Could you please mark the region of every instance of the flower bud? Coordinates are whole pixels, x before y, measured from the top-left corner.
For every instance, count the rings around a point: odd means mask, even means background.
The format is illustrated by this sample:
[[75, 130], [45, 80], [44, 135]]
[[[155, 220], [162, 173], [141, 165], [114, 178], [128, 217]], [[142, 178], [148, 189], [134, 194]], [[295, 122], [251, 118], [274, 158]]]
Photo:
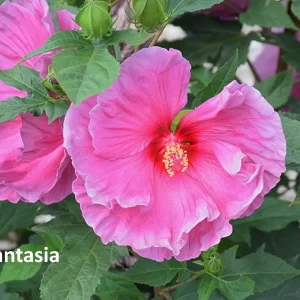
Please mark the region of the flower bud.
[[75, 20], [78, 25], [82, 27], [82, 32], [85, 37], [89, 39], [97, 39], [97, 38], [101, 39], [105, 36], [110, 35], [112, 31], [112, 26], [113, 22], [111, 16], [109, 12], [109, 6], [107, 2], [103, 1], [93, 0], [89, 0], [87, 4], [77, 13]]
[[224, 270], [224, 266], [221, 255], [219, 253], [215, 253], [208, 258], [210, 259], [205, 260], [204, 263], [204, 268], [207, 273], [215, 274], [219, 274], [220, 273]]
[[166, 12], [168, 1], [169, 0], [133, 0], [132, 4], [135, 12], [136, 21], [142, 26], [148, 29], [153, 29], [158, 25], [164, 22], [166, 18]]

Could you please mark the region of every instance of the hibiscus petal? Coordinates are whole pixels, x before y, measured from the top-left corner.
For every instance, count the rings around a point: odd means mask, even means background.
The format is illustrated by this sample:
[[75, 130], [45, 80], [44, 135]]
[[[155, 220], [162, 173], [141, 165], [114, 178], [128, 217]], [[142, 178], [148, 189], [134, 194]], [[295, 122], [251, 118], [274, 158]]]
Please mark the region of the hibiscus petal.
[[276, 74], [279, 56], [280, 54], [280, 49], [278, 46], [272, 45], [265, 45], [261, 54], [254, 62], [254, 66], [260, 78], [263, 80], [267, 78]]
[[[249, 214], [261, 204], [263, 196], [278, 183], [280, 176], [285, 170], [286, 144], [279, 116], [256, 89], [234, 82], [225, 88], [220, 94], [209, 100], [182, 118], [177, 133], [185, 139], [190, 137], [197, 150], [199, 155], [194, 155], [191, 161], [192, 166], [187, 170], [204, 185], [207, 190], [211, 190], [210, 194], [217, 203], [223, 203], [224, 210], [229, 217], [238, 217], [242, 212]], [[250, 206], [249, 211], [245, 210], [246, 206]]]
[[150, 196], [152, 188], [153, 166], [154, 162], [150, 161], [145, 152], [130, 158], [113, 161], [104, 160], [95, 153], [92, 144], [92, 138], [88, 130], [90, 109], [96, 104], [95, 97], [85, 100], [79, 107], [71, 106], [65, 118], [64, 129], [65, 146], [72, 157], [74, 167], [80, 172], [87, 176], [85, 184], [88, 194], [92, 198], [94, 203], [98, 203], [110, 207], [116, 202], [123, 207], [130, 207], [138, 205], [147, 205], [150, 201]]
[[[221, 239], [228, 236], [232, 234], [232, 227], [229, 222], [220, 216], [220, 217], [213, 221], [209, 222], [205, 220], [201, 222], [192, 229], [186, 237], [187, 241], [183, 248], [181, 250], [179, 254], [175, 257], [177, 260], [182, 261], [193, 259], [199, 257], [202, 251], [207, 251], [211, 247], [220, 243]], [[146, 249], [138, 249], [132, 248], [136, 253], [144, 257], [158, 261], [162, 261], [165, 259], [171, 259], [173, 256], [173, 252], [166, 248], [156, 247], [150, 247]]]
[[[50, 33], [44, 22], [44, 17], [37, 13], [36, 9], [30, 10], [28, 9], [33, 7], [30, 4], [27, 8], [15, 3], [11, 3], [7, 1], [0, 6], [0, 63], [1, 69], [8, 69], [16, 65], [24, 56], [43, 45], [50, 35]], [[35, 64], [39, 58], [38, 56], [25, 61], [24, 65], [34, 68]]]
[[1, 81], [0, 82], [0, 101], [4, 101], [12, 97], [16, 97], [23, 98], [27, 96], [27, 92], [21, 91], [13, 87], [7, 85]]
[[[219, 216], [219, 212], [213, 203], [201, 189], [196, 181], [182, 173], [171, 178], [167, 174], [161, 173], [156, 179], [155, 184], [156, 188], [154, 191], [152, 202], [148, 207], [140, 206], [125, 209], [116, 204], [110, 209], [101, 205], [93, 203], [87, 194], [85, 189], [83, 175], [79, 174], [73, 186], [73, 190], [77, 200], [80, 204], [83, 215], [86, 221], [101, 238], [104, 243], [114, 241], [119, 245], [129, 245], [136, 251], [152, 259], [160, 261], [164, 259], [168, 259], [172, 256], [179, 256], [189, 239], [188, 234], [196, 225], [203, 229], [202, 236], [213, 234], [213, 229], [215, 225], [204, 225], [207, 223], [213, 223]], [[204, 244], [200, 244], [195, 251], [199, 255], [202, 247], [206, 248], [213, 245], [207, 240]], [[160, 249], [159, 252], [152, 252], [154, 248]], [[219, 237], [214, 240], [218, 240], [222, 237]]]
[[13, 0], [13, 4], [14, 3], [18, 4], [26, 8], [30, 11], [34, 13], [34, 15], [41, 19], [45, 27], [50, 34], [54, 34], [55, 33], [55, 29], [51, 14], [49, 8], [48, 4], [46, 0], [30, 0], [32, 1], [24, 0]]
[[75, 15], [66, 10], [58, 10], [56, 13], [59, 25], [59, 27], [61, 31], [70, 30], [79, 30], [80, 28], [81, 27], [74, 22], [75, 16]]
[[92, 110], [90, 114], [91, 122], [89, 127], [96, 153], [107, 159], [115, 159], [129, 156], [140, 152], [146, 148], [152, 140], [159, 136], [170, 133], [170, 126], [171, 122], [177, 113], [184, 107], [187, 102], [187, 88], [190, 77], [190, 64], [184, 59], [179, 51], [171, 49], [170, 51], [157, 47], [152, 47], [140, 51], [129, 58], [122, 64], [120, 76], [108, 90], [98, 96], [98, 104]]
[[[24, 201], [31, 202], [35, 202], [40, 199], [45, 194], [49, 193], [60, 179], [64, 171], [71, 162], [63, 146], [61, 125], [59, 119], [48, 125], [46, 116], [35, 117], [29, 114], [24, 114], [22, 117], [22, 128], [19, 128], [17, 135], [11, 143], [5, 142], [13, 147], [15, 153], [8, 157], [1, 156], [0, 167], [0, 183], [14, 190]], [[61, 201], [66, 195], [64, 192], [60, 193], [62, 198], [56, 198], [58, 193], [56, 192], [46, 198], [47, 203]], [[68, 178], [64, 178], [65, 182], [70, 185], [65, 189], [70, 191], [71, 180]], [[11, 145], [13, 141], [18, 141], [18, 136], [22, 138], [22, 143], [19, 141], [14, 147]], [[43, 149], [39, 149], [38, 141], [42, 143]], [[7, 125], [8, 121], [0, 125], [2, 126]], [[60, 142], [57, 141], [60, 132]], [[21, 130], [24, 126], [25, 130]], [[43, 138], [42, 132], [45, 136]]]

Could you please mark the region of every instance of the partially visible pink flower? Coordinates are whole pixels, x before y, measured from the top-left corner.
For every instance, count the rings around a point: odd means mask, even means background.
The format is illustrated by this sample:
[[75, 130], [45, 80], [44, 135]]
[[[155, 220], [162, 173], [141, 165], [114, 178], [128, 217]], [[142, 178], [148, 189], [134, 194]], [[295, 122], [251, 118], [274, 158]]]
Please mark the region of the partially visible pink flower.
[[[278, 66], [280, 52], [280, 48], [278, 46], [274, 45], [265, 45], [262, 52], [254, 62], [254, 66], [258, 74], [262, 80], [263, 80], [276, 74]], [[292, 95], [296, 98], [300, 100], [300, 83], [297, 84], [293, 86]], [[300, 74], [299, 73], [295, 71], [294, 74], [294, 80], [296, 80], [300, 78]], [[300, 41], [300, 31], [297, 36], [298, 36], [298, 40]]]
[[221, 238], [231, 234], [230, 219], [250, 214], [261, 205], [263, 198], [276, 184], [285, 168], [286, 145], [279, 116], [256, 89], [233, 82], [220, 93], [183, 117], [173, 133], [170, 125], [176, 114], [187, 105], [187, 90], [190, 77], [190, 65], [177, 50], [153, 47], [139, 51], [122, 64], [120, 76], [109, 89], [96, 97], [90, 98], [77, 107], [72, 105], [66, 116], [64, 127], [65, 146], [71, 156], [77, 175], [73, 189], [86, 221], [101, 238], [104, 243], [114, 241], [119, 245], [130, 245], [139, 255], [159, 261], [173, 257], [182, 260], [198, 257], [201, 252], [218, 243]]
[[[0, 142], [2, 146], [0, 150], [0, 200], [8, 200], [15, 203], [21, 200], [28, 202], [35, 202], [39, 200], [47, 204], [60, 201], [72, 192], [71, 186], [75, 176], [69, 156], [63, 146], [62, 123], [64, 119], [56, 120], [49, 125], [45, 114], [37, 117], [27, 113], [19, 116], [14, 120], [0, 124]], [[55, 31], [46, 0], [14, 0], [12, 4], [7, 0], [0, 8], [0, 69], [8, 69], [14, 67], [24, 56], [42, 45]], [[46, 75], [49, 63], [51, 63], [54, 52], [50, 52], [27, 60], [23, 64]], [[17, 96], [21, 98], [25, 97], [27, 93], [6, 85], [0, 81], [0, 101], [4, 101], [11, 97]], [[72, 15], [65, 11], [58, 13], [59, 24], [62, 30], [77, 28], [72, 21]]]
[[211, 13], [215, 16], [225, 20], [230, 20], [234, 19], [239, 16], [239, 14], [247, 10], [250, 2], [250, 0], [226, 0], [220, 4], [217, 4], [213, 6], [210, 10]]

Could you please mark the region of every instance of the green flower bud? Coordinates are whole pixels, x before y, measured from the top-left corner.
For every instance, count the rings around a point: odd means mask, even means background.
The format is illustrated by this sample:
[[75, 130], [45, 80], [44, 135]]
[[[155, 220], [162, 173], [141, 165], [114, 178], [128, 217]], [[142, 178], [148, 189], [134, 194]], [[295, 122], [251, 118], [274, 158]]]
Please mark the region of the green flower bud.
[[215, 274], [219, 274], [220, 273], [224, 270], [224, 266], [221, 255], [219, 253], [215, 253], [205, 260], [204, 261], [204, 268], [207, 273]]
[[101, 39], [105, 36], [112, 34], [112, 28], [113, 22], [111, 16], [109, 12], [109, 6], [107, 2], [103, 1], [93, 0], [89, 0], [87, 4], [77, 13], [75, 20], [78, 25], [82, 27], [82, 32], [85, 37], [89, 39], [97, 39], [97, 38]]
[[139, 24], [148, 29], [153, 29], [158, 25], [162, 23], [166, 20], [166, 11], [168, 3], [168, 0], [133, 0], [133, 2], [132, 2], [135, 13], [136, 20]]

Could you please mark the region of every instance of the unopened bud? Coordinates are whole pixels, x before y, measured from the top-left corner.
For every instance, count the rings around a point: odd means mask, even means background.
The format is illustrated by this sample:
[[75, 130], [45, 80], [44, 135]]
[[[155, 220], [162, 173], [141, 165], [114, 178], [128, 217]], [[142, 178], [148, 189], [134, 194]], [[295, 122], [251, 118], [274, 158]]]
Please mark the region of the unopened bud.
[[77, 13], [75, 20], [78, 25], [81, 26], [83, 35], [89, 39], [102, 39], [103, 37], [111, 34], [113, 22], [111, 16], [109, 12], [109, 7], [108, 3], [104, 1], [92, 0], [88, 0], [87, 4]]
[[141, 26], [151, 30], [152, 29], [153, 29], [158, 25], [162, 23], [166, 20], [166, 11], [168, 3], [168, 0], [133, 0], [133, 2], [132, 2], [136, 20], [140, 25]]

